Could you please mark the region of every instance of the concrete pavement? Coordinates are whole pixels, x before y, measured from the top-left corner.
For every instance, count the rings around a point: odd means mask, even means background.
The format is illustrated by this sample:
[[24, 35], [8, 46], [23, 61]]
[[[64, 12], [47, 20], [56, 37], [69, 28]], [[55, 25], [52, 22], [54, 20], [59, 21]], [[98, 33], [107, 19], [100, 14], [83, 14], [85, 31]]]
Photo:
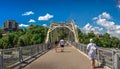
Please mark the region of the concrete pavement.
[[[24, 69], [90, 69], [90, 62], [88, 58], [79, 52], [74, 48], [70, 46], [66, 46], [63, 53], [62, 51], [61, 53], [60, 48], [58, 48], [58, 52], [54, 52], [56, 51], [53, 49], [48, 52], [40, 57], [36, 60], [31, 63], [32, 64], [27, 65]], [[103, 69], [101, 68], [95, 68], [98, 69]]]

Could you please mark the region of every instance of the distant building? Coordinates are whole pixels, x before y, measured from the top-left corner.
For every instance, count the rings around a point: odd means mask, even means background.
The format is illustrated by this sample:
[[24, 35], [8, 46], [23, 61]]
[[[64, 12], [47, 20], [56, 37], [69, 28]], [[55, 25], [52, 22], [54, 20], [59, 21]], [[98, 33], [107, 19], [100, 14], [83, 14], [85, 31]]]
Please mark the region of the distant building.
[[104, 36], [101, 34], [97, 34], [95, 35], [99, 38], [102, 38]]
[[13, 31], [17, 31], [19, 29], [18, 24], [15, 20], [6, 20], [8, 21], [4, 22], [4, 24], [3, 28], [5, 33], [8, 33]]

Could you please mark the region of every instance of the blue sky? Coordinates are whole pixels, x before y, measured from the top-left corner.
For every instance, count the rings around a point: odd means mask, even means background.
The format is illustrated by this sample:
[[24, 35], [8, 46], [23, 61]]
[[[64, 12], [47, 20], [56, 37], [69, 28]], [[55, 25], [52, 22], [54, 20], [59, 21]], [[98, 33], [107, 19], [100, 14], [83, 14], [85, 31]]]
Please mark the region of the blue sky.
[[87, 33], [91, 30], [95, 32], [96, 34], [98, 33], [103, 34], [106, 32], [110, 33], [112, 35], [110, 36], [115, 36], [120, 37], [120, 0], [0, 0], [0, 27], [2, 27], [4, 22], [7, 20], [16, 20], [19, 24], [20, 27], [27, 27], [31, 24], [34, 24], [45, 25], [49, 26], [52, 21], [60, 22], [71, 21], [73, 18], [75, 21], [76, 26], [80, 28], [83, 31]]

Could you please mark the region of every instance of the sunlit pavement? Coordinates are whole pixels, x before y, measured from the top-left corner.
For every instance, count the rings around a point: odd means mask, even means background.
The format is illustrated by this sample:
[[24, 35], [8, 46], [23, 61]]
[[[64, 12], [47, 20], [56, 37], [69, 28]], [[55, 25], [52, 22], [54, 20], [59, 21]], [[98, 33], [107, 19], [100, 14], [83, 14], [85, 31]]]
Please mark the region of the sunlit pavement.
[[[50, 51], [43, 55], [33, 62], [25, 67], [24, 69], [90, 69], [90, 62], [88, 58], [83, 55], [74, 48], [70, 46], [66, 46], [63, 53], [62, 51], [61, 53], [61, 49], [59, 47], [57, 51], [59, 52], [54, 51], [56, 50], [54, 49], [50, 50]], [[95, 68], [98, 69], [103, 69], [101, 68]]]

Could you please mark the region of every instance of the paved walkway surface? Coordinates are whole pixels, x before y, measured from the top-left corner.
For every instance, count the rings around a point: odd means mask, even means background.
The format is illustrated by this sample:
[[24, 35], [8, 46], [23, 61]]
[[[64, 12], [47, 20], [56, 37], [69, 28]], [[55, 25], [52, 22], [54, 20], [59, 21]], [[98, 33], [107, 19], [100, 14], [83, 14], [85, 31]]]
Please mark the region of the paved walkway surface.
[[[74, 48], [70, 46], [66, 46], [63, 53], [62, 51], [61, 53], [60, 48], [58, 48], [58, 52], [54, 52], [56, 51], [53, 49], [48, 52], [37, 59], [25, 67], [24, 69], [90, 69], [90, 62], [88, 58], [79, 52]], [[98, 69], [103, 69], [101, 68], [95, 68]]]

